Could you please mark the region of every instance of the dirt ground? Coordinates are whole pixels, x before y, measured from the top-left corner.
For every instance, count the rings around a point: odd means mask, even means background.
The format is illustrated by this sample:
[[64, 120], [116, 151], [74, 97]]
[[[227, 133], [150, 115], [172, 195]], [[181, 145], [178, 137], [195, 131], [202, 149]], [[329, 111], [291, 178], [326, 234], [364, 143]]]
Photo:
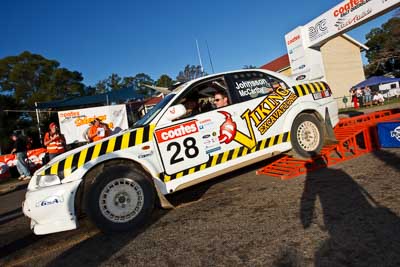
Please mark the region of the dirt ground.
[[[86, 222], [78, 230], [38, 237], [31, 235], [26, 218], [0, 227], [1, 247], [0, 265], [39, 266], [118, 266], [127, 265], [150, 266], [400, 266], [400, 149], [390, 149], [376, 152], [337, 165], [332, 168], [315, 171], [293, 179], [284, 181], [262, 175], [256, 176], [254, 171], [264, 164], [258, 164], [202, 184], [171, 196], [171, 200], [177, 207], [173, 210], [156, 212], [150, 224], [140, 232], [107, 236], [100, 233]], [[12, 226], [13, 233], [8, 234]]]

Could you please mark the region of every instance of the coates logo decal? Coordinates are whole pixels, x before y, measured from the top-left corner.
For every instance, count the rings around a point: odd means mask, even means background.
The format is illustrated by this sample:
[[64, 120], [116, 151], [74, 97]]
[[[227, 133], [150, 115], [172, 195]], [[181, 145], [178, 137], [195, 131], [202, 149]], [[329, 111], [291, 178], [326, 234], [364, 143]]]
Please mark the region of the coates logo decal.
[[326, 25], [326, 19], [323, 19], [319, 21], [313, 26], [309, 27], [309, 37], [310, 41], [313, 41], [323, 36], [328, 33], [328, 29]]
[[341, 17], [345, 16], [351, 12], [355, 11], [356, 10], [367, 3], [371, 1], [372, 0], [349, 0], [347, 3], [334, 10], [333, 15], [336, 17], [340, 16]]
[[394, 130], [389, 133], [391, 133], [391, 137], [393, 137], [397, 139], [397, 141], [399, 141], [400, 143], [400, 126], [399, 126], [394, 129]]
[[158, 143], [162, 143], [163, 142], [168, 141], [182, 137], [196, 133], [199, 131], [195, 120], [193, 120], [188, 122], [181, 124], [169, 127], [156, 131], [156, 136]]
[[300, 40], [300, 35], [297, 35], [291, 38], [291, 39], [287, 41], [287, 45], [292, 45], [290, 44], [297, 42], [295, 41]]

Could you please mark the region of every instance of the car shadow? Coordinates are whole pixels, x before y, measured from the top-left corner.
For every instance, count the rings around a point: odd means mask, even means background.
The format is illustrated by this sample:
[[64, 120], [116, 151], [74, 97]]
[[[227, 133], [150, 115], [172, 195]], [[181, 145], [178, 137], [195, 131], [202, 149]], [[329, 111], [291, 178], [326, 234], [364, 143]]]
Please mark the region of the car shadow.
[[[68, 249], [49, 262], [46, 266], [89, 266], [97, 266], [106, 261], [112, 256], [119, 251], [129, 243], [143, 233], [148, 228], [162, 218], [168, 211], [166, 210], [157, 209], [153, 214], [149, 222], [142, 228], [130, 232], [106, 234], [101, 232], [96, 233], [95, 235], [79, 243]], [[88, 228], [93, 227], [90, 223], [82, 227]]]
[[[300, 219], [304, 229], [317, 227], [329, 234], [328, 238], [319, 244], [314, 257], [314, 266], [400, 266], [400, 218], [389, 209], [381, 205], [362, 187], [350, 176], [345, 172], [339, 169], [326, 168], [318, 171], [307, 173], [300, 207]], [[322, 213], [323, 223], [318, 223], [317, 216], [320, 211], [317, 199], [319, 200]]]
[[32, 233], [30, 233], [18, 239], [1, 247], [0, 248], [0, 259], [3, 259], [12, 254], [16, 252], [24, 249], [32, 245], [37, 242], [44, 237], [42, 236], [38, 236]]
[[[47, 266], [75, 266], [84, 264], [86, 266], [97, 266], [111, 258], [116, 253], [124, 247], [130, 242], [146, 231], [150, 227], [156, 223], [171, 210], [155, 209], [155, 210], [149, 223], [141, 229], [133, 232], [108, 234], [98, 233], [65, 251], [50, 262]], [[240, 175], [244, 173], [254, 171], [267, 163], [265, 161], [229, 173], [180, 191], [168, 196], [168, 200], [175, 206], [179, 206], [188, 203], [198, 201], [212, 186]], [[119, 264], [124, 265], [124, 259], [118, 258]]]
[[400, 158], [397, 154], [385, 149], [386, 150], [381, 149], [373, 152], [373, 155], [377, 158], [383, 162], [387, 165], [400, 171]]

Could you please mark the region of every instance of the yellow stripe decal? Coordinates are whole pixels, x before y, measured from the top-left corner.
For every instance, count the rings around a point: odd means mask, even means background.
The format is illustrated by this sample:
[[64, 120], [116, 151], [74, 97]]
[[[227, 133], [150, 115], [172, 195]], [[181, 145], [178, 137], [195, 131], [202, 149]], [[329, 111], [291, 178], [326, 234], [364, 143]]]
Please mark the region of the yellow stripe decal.
[[312, 84], [309, 84], [310, 89], [311, 87], [311, 93], [315, 93], [317, 91], [315, 85], [315, 83], [311, 83]]
[[86, 156], [88, 151], [88, 148], [85, 149], [81, 151], [79, 156], [78, 165], [77, 167], [79, 168], [84, 165]]
[[70, 175], [72, 171], [71, 169], [72, 165], [73, 155], [69, 155], [71, 156], [68, 156], [65, 162], [64, 171], [64, 176], [66, 177]]
[[326, 87], [324, 83], [320, 82], [317, 83], [320, 85], [321, 89], [321, 91], [324, 90], [326, 90]]
[[52, 165], [50, 170], [50, 174], [54, 174], [56, 175], [58, 174], [58, 170], [59, 162], [56, 162], [56, 163]]
[[96, 159], [97, 158], [98, 158], [100, 151], [102, 143], [97, 144], [95, 145], [91, 159], [92, 160]]
[[227, 151], [223, 153], [223, 156], [221, 162], [222, 163], [226, 162], [228, 157], [229, 151]]
[[150, 125], [149, 136], [149, 141], [152, 141], [153, 140], [153, 136], [154, 130], [156, 125], [155, 124], [151, 124], [153, 125]]
[[278, 143], [276, 144], [281, 144], [282, 143], [283, 135], [284, 134], [280, 134], [278, 138]]
[[136, 135], [135, 144], [142, 144], [143, 142], [143, 134], [144, 130], [143, 128], [139, 128], [136, 132]]
[[132, 135], [131, 131], [130, 133], [127, 133], [122, 136], [121, 149], [121, 150], [124, 149], [128, 148], [129, 144], [129, 138], [131, 133]]
[[112, 138], [111, 140], [110, 138], [107, 148], [106, 153], [109, 153], [114, 151], [115, 146], [116, 138]]
[[269, 142], [268, 147], [271, 147], [273, 144], [275, 137], [276, 136], [272, 136]]
[[298, 96], [303, 96], [303, 94], [300, 86], [298, 85], [295, 86]]

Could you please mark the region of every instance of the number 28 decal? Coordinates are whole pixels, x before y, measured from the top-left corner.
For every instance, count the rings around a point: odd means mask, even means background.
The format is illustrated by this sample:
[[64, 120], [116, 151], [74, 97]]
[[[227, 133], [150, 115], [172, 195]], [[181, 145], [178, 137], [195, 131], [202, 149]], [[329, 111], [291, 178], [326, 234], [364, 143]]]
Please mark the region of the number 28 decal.
[[[195, 138], [191, 137], [187, 137], [183, 142], [184, 152], [183, 152], [186, 157], [190, 159], [197, 157], [199, 153], [199, 149], [196, 146], [196, 142]], [[172, 142], [167, 145], [167, 151], [175, 151], [172, 156], [170, 160], [171, 165], [184, 161], [184, 158], [181, 153], [182, 148], [180, 143], [176, 142]]]
[[167, 174], [173, 174], [193, 167], [206, 162], [209, 160], [209, 155], [206, 153], [204, 145], [202, 141], [198, 124], [196, 120], [192, 120], [186, 122], [166, 127], [155, 131], [155, 134], [160, 152], [161, 160]]

